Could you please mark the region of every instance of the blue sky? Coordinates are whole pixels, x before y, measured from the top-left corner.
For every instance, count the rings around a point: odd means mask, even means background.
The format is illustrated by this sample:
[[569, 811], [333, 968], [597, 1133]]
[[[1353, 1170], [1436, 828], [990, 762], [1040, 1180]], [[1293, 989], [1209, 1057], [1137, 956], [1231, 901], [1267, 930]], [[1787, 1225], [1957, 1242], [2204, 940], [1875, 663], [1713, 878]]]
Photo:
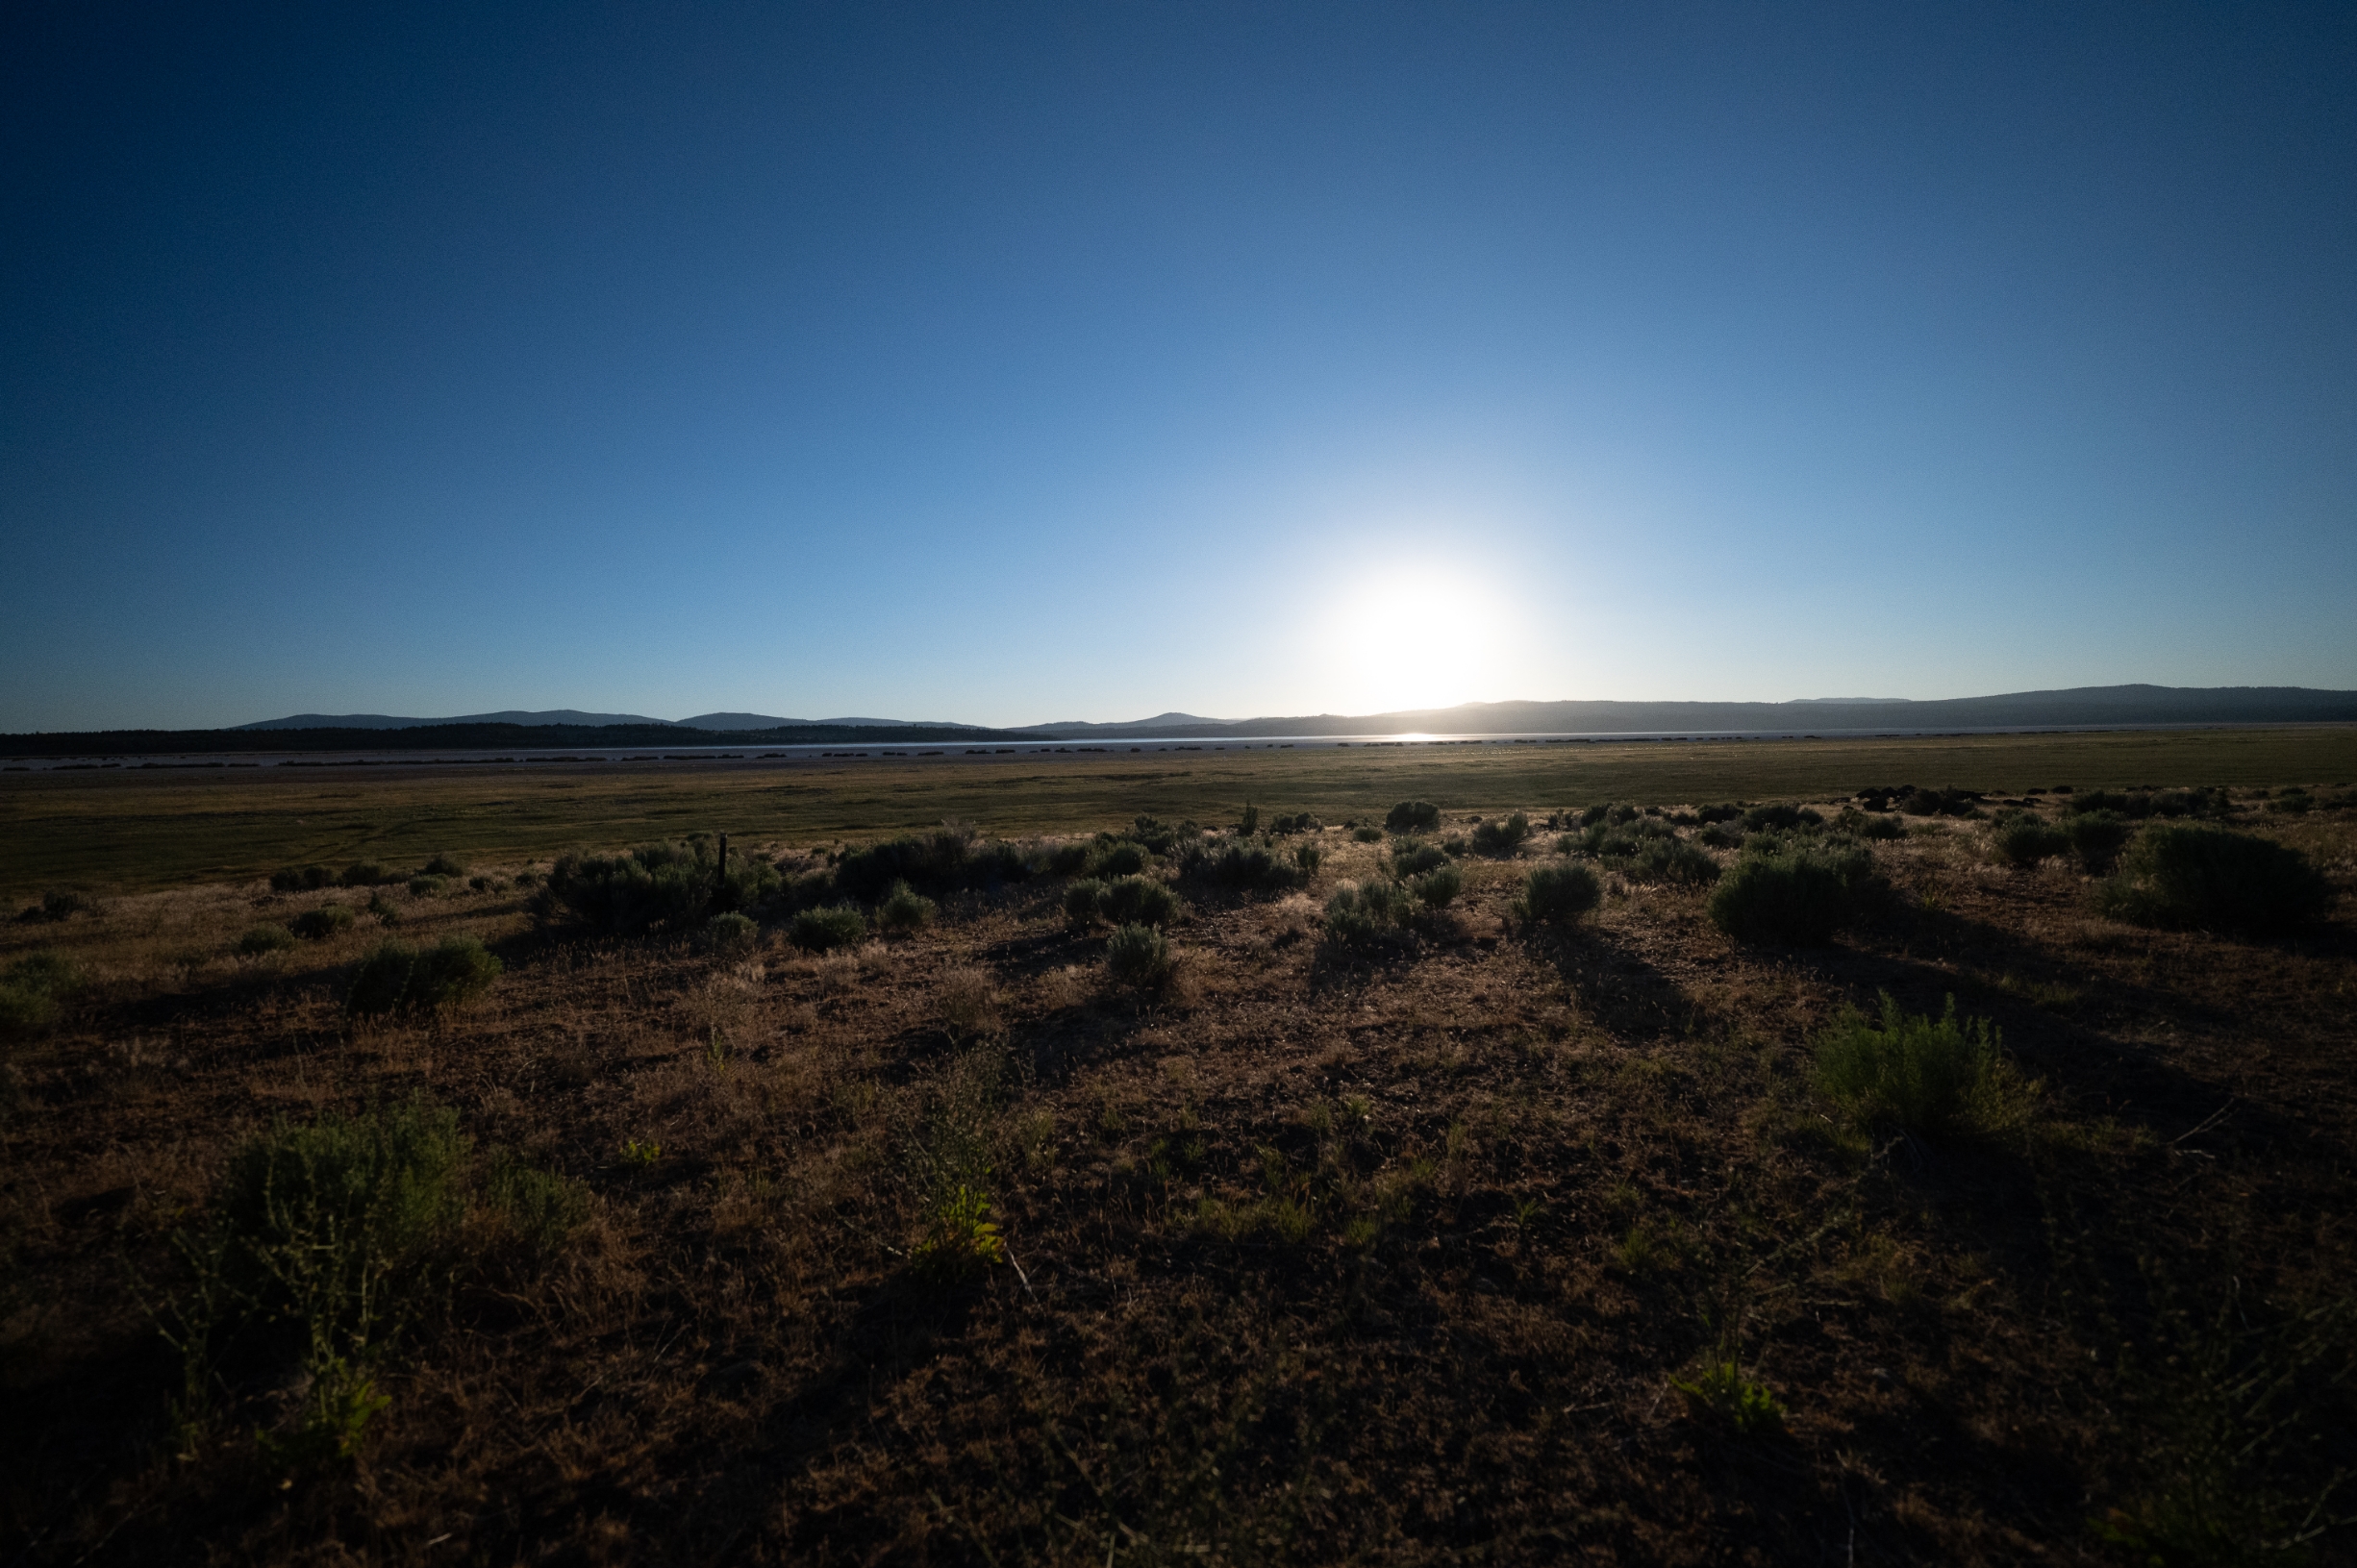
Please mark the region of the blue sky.
[[708, 6], [21, 7], [0, 23], [0, 533], [12, 588], [0, 637], [0, 730], [233, 723], [297, 710], [447, 713], [513, 707], [1022, 721], [1367, 710], [1470, 699], [1935, 696], [2120, 682], [2357, 684], [2357, 12], [2332, 6]]

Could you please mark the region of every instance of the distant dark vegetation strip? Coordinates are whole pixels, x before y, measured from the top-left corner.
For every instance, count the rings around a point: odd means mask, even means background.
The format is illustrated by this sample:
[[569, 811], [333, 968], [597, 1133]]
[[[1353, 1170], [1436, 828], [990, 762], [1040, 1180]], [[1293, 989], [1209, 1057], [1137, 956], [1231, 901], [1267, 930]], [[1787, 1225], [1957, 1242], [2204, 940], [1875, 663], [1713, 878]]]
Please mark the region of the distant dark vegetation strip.
[[119, 757], [179, 754], [523, 749], [713, 746], [742, 747], [793, 744], [916, 745], [987, 740], [1037, 741], [1052, 738], [1028, 733], [955, 729], [841, 726], [802, 726], [752, 731], [708, 731], [664, 726], [524, 726], [509, 724], [463, 724], [383, 730], [334, 728], [263, 731], [225, 730], [164, 731], [150, 730], [0, 734], [0, 757]]

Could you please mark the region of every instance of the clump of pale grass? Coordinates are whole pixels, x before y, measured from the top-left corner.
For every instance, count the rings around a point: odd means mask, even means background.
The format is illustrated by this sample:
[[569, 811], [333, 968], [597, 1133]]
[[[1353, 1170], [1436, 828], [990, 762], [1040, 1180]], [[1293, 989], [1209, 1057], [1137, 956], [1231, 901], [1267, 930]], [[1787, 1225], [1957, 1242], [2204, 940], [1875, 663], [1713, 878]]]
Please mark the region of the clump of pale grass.
[[1000, 1023], [998, 996], [990, 975], [981, 967], [966, 965], [949, 969], [935, 985], [934, 998], [937, 1015], [943, 1030], [953, 1040], [964, 1041], [984, 1037], [996, 1033]]

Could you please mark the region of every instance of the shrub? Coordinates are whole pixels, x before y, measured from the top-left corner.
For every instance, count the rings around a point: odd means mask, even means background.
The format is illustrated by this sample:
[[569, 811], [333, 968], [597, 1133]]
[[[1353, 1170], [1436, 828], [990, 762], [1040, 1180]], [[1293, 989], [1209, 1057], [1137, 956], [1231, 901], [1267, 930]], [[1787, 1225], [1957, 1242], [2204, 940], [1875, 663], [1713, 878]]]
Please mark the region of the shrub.
[[300, 913], [290, 923], [290, 929], [297, 937], [313, 940], [323, 939], [351, 928], [355, 922], [354, 912], [342, 904], [327, 904]]
[[1999, 816], [1989, 840], [1992, 859], [2017, 868], [2028, 868], [2045, 859], [2071, 852], [2073, 846], [2069, 834], [2062, 827], [2050, 824], [2035, 814], [2016, 812]]
[[1594, 873], [1584, 865], [1538, 866], [1526, 878], [1522, 893], [1513, 904], [1513, 914], [1530, 924], [1568, 924], [1598, 906], [1601, 900], [1601, 886]]
[[1166, 884], [1146, 876], [1125, 876], [1106, 884], [1099, 905], [1099, 913], [1111, 924], [1166, 927], [1175, 921], [1180, 908], [1177, 896]]
[[1952, 788], [1942, 790], [1916, 788], [1898, 802], [1898, 809], [1908, 815], [1920, 816], [1946, 815], [1966, 818], [1978, 814], [1977, 797], [1973, 792]]
[[453, 879], [463, 878], [467, 875], [467, 866], [445, 852], [439, 852], [421, 867], [421, 875], [433, 876]]
[[1417, 801], [1403, 801], [1394, 805], [1387, 814], [1385, 825], [1390, 832], [1396, 834], [1435, 830], [1440, 826], [1440, 809], [1432, 803]]
[[739, 911], [725, 911], [713, 917], [705, 927], [705, 939], [713, 951], [723, 956], [737, 956], [751, 952], [760, 942], [760, 928], [754, 920]]
[[236, 1150], [215, 1194], [206, 1231], [174, 1238], [198, 1276], [198, 1288], [177, 1307], [181, 1346], [195, 1371], [208, 1361], [218, 1336], [251, 1327], [263, 1331], [299, 1354], [312, 1387], [296, 1441], [302, 1450], [352, 1452], [367, 1420], [387, 1403], [369, 1381], [368, 1369], [396, 1338], [417, 1303], [429, 1259], [454, 1230], [463, 1208], [462, 1177], [466, 1147], [453, 1113], [415, 1104], [347, 1117], [330, 1111], [310, 1124], [279, 1123]]
[[495, 879], [485, 875], [478, 874], [469, 877], [467, 881], [468, 888], [477, 893], [487, 893], [493, 890], [498, 884]]
[[1857, 1124], [1890, 1127], [1934, 1141], [1970, 1132], [1991, 1132], [2018, 1120], [2029, 1089], [2002, 1058], [2000, 1037], [1986, 1018], [1960, 1022], [1952, 995], [1939, 1019], [1906, 1015], [1886, 991], [1878, 1023], [1849, 1007], [1814, 1041], [1815, 1074], [1818, 1087]]
[[1705, 826], [1695, 834], [1695, 842], [1702, 847], [1716, 849], [1732, 849], [1740, 846], [1742, 839], [1740, 832], [1731, 833], [1721, 826], [1714, 824]]
[[1182, 863], [1186, 875], [1241, 890], [1274, 891], [1297, 886], [1307, 880], [1299, 865], [1263, 841], [1230, 840], [1216, 850], [1191, 849]]
[[1836, 822], [1840, 829], [1866, 840], [1893, 840], [1904, 838], [1907, 834], [1906, 825], [1896, 817], [1886, 813], [1862, 812], [1852, 809], [1845, 809]]
[[[929, 834], [905, 834], [844, 854], [835, 868], [836, 886], [842, 895], [865, 903], [876, 903], [889, 896], [895, 883], [904, 883], [915, 892], [936, 898], [952, 892], [1027, 879], [1033, 874], [1032, 861], [1012, 844], [977, 842], [969, 829], [946, 824]], [[1077, 843], [1060, 846], [1049, 859], [1056, 875], [1069, 875], [1087, 861], [1091, 847]]]
[[1316, 875], [1322, 863], [1323, 854], [1322, 847], [1312, 841], [1295, 846], [1293, 853], [1294, 863], [1305, 884]]
[[1673, 838], [1661, 837], [1645, 839], [1626, 863], [1625, 874], [1641, 882], [1672, 884], [1689, 886], [1705, 886], [1718, 883], [1722, 871], [1717, 860], [1698, 846]]
[[240, 956], [255, 957], [290, 950], [297, 946], [296, 936], [284, 926], [273, 923], [265, 923], [250, 928], [237, 941], [236, 950]]
[[1347, 882], [1339, 884], [1329, 898], [1323, 914], [1326, 938], [1345, 948], [1365, 950], [1398, 938], [1415, 911], [1411, 893], [1396, 884], [1379, 881], [1363, 884]]
[[1755, 842], [1715, 890], [1708, 908], [1712, 919], [1722, 931], [1742, 941], [1818, 945], [1829, 940], [1833, 932], [1857, 914], [1873, 873], [1870, 856], [1862, 846], [1825, 846], [1764, 847]]
[[2110, 871], [2134, 830], [2127, 819], [2108, 809], [2069, 815], [2061, 823], [2061, 829], [2085, 870], [2091, 874], [2101, 875]]
[[1317, 831], [1322, 828], [1322, 823], [1311, 813], [1305, 811], [1288, 815], [1279, 815], [1271, 821], [1269, 832], [1274, 835], [1288, 835]]
[[1743, 814], [1743, 808], [1731, 803], [1699, 806], [1693, 813], [1697, 822], [1703, 826], [1737, 821]]
[[2305, 814], [2314, 809], [2315, 801], [2306, 789], [2295, 786], [2282, 791], [2269, 801], [2266, 809], [2269, 813], [2284, 814]]
[[1130, 837], [1158, 857], [1168, 854], [1175, 847], [1180, 833], [1150, 814], [1140, 814], [1134, 818]]
[[1517, 812], [1496, 821], [1485, 820], [1476, 825], [1471, 836], [1471, 845], [1474, 851], [1485, 855], [1504, 857], [1514, 855], [1529, 834], [1529, 824], [1525, 814]]
[[409, 880], [407, 889], [411, 895], [420, 897], [439, 897], [448, 888], [447, 879], [438, 875], [422, 875]]
[[1085, 843], [1074, 841], [1058, 844], [1047, 853], [1047, 869], [1052, 876], [1066, 877], [1079, 873], [1087, 866], [1091, 854], [1091, 847]]
[[632, 934], [658, 927], [677, 931], [695, 927], [709, 912], [748, 908], [780, 891], [782, 881], [774, 866], [753, 855], [731, 855], [723, 877], [714, 845], [701, 837], [686, 842], [642, 845], [624, 856], [608, 857], [568, 854], [559, 859], [531, 901], [533, 915], [542, 925], [567, 925], [612, 934]]
[[843, 904], [826, 908], [805, 909], [795, 914], [789, 929], [790, 939], [797, 948], [813, 952], [825, 952], [851, 945], [864, 939], [867, 933], [867, 923], [864, 914], [854, 906]]
[[1147, 925], [1128, 924], [1117, 929], [1107, 943], [1107, 971], [1114, 980], [1141, 992], [1159, 990], [1170, 977], [1172, 962], [1168, 941], [1161, 932]]
[[1463, 885], [1463, 873], [1455, 864], [1444, 863], [1431, 871], [1407, 880], [1407, 885], [1420, 905], [1436, 910], [1445, 907], [1461, 893]]
[[1106, 879], [1136, 875], [1144, 871], [1151, 862], [1152, 857], [1142, 844], [1125, 839], [1115, 839], [1101, 845], [1092, 856], [1090, 870], [1092, 876]]
[[355, 970], [347, 995], [347, 1008], [357, 1016], [433, 1010], [463, 1004], [486, 992], [504, 967], [476, 938], [456, 934], [444, 937], [436, 947], [421, 952], [399, 941], [387, 940], [363, 958]]
[[1693, 1381], [1675, 1381], [1674, 1385], [1694, 1409], [1708, 1412], [1725, 1421], [1740, 1434], [1748, 1435], [1779, 1430], [1786, 1412], [1768, 1385], [1744, 1376], [1736, 1361], [1730, 1358], [1712, 1363]]
[[2097, 888], [2097, 908], [2107, 915], [2144, 925], [2265, 933], [2291, 930], [2326, 914], [2335, 899], [2331, 884], [2297, 851], [2267, 839], [2214, 827], [2158, 825], [2144, 829], [2127, 855], [2118, 877]]
[[887, 933], [910, 933], [931, 923], [937, 908], [935, 903], [912, 890], [906, 883], [895, 883], [877, 909], [877, 925]]
[[1084, 930], [1094, 924], [1099, 917], [1107, 884], [1100, 879], [1087, 878], [1075, 881], [1067, 888], [1062, 905], [1068, 924], [1076, 929]]
[[1243, 809], [1237, 827], [1238, 834], [1248, 836], [1258, 833], [1260, 813], [1258, 806], [1248, 803]]
[[1361, 843], [1379, 843], [1384, 835], [1383, 830], [1371, 825], [1363, 825], [1351, 829], [1351, 834], [1353, 841]]
[[350, 863], [341, 874], [339, 880], [342, 885], [352, 887], [379, 885], [390, 880], [385, 868], [379, 863], [363, 860]]
[[285, 868], [272, 873], [269, 880], [273, 891], [288, 892], [318, 889], [334, 884], [337, 875], [324, 865], [312, 864], [297, 868]]
[[22, 1036], [36, 1033], [54, 1026], [60, 1014], [62, 1001], [81, 985], [82, 975], [70, 961], [54, 953], [38, 951], [13, 961], [0, 977], [0, 1036]]
[[365, 912], [378, 919], [382, 925], [390, 926], [397, 924], [400, 918], [398, 908], [381, 894], [372, 893], [368, 903], [365, 907]]
[[1755, 806], [1743, 811], [1741, 821], [1747, 832], [1771, 831], [1791, 831], [1801, 827], [1820, 825], [1823, 817], [1812, 809], [1795, 807], [1788, 803], [1774, 803]]
[[1449, 863], [1447, 855], [1439, 847], [1409, 836], [1394, 843], [1390, 856], [1390, 867], [1394, 877], [1403, 879], [1429, 872]]

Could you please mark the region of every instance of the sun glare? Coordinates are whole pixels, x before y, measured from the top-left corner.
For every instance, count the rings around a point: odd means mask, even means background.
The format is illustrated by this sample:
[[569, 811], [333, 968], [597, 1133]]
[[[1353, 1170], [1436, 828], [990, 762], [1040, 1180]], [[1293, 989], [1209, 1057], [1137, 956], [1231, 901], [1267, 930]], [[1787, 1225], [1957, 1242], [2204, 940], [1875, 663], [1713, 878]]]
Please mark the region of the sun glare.
[[1447, 574], [1403, 570], [1356, 581], [1341, 593], [1324, 619], [1321, 641], [1327, 656], [1327, 684], [1342, 712], [1372, 712], [1441, 707], [1496, 696], [1506, 611], [1499, 600]]

